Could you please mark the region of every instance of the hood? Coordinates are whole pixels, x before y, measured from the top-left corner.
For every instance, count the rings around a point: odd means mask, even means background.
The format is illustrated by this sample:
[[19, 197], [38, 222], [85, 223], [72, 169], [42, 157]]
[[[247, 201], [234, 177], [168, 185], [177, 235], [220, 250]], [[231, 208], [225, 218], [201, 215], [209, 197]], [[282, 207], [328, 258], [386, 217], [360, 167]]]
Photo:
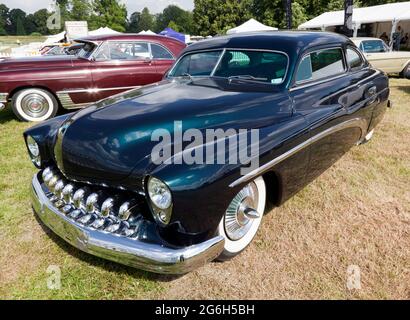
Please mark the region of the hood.
[[281, 110], [287, 115], [289, 106], [287, 94], [272, 91], [272, 86], [259, 85], [229, 84], [227, 80], [204, 79], [191, 81], [166, 81], [127, 92], [107, 99], [94, 106], [81, 110], [62, 125], [54, 148], [55, 158], [60, 169], [67, 177], [81, 181], [105, 183], [119, 182], [132, 173], [142, 177], [152, 171], [155, 167], [151, 162], [151, 151], [158, 141], [151, 141], [151, 136], [154, 130], [159, 129], [169, 130], [173, 138], [175, 121], [182, 121], [182, 131], [193, 128], [203, 131], [209, 128], [236, 129], [257, 128], [271, 122], [273, 117], [277, 117]]
[[73, 66], [73, 60], [78, 58], [71, 56], [37, 56], [39, 57], [17, 58], [7, 58], [0, 61], [0, 71], [21, 70], [29, 69], [30, 70], [46, 68], [49, 68], [53, 66], [60, 67]]

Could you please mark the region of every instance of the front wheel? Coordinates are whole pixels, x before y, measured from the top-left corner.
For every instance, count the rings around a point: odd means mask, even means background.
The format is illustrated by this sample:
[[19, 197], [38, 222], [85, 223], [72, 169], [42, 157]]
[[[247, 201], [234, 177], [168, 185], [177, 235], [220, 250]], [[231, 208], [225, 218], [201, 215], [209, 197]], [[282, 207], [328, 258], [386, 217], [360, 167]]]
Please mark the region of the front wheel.
[[265, 183], [262, 177], [259, 177], [244, 187], [233, 199], [229, 205], [218, 227], [217, 234], [224, 237], [225, 241], [225, 246], [223, 251], [217, 260], [221, 261], [225, 261], [230, 259], [242, 252], [252, 241], [258, 230], [261, 223], [265, 208], [266, 200], [266, 188]]
[[24, 89], [18, 92], [13, 96], [12, 101], [12, 109], [14, 113], [19, 119], [23, 121], [34, 122], [38, 122], [46, 120], [51, 118], [55, 116], [57, 112], [58, 108], [58, 103], [55, 97], [50, 93], [42, 89], [32, 88]]

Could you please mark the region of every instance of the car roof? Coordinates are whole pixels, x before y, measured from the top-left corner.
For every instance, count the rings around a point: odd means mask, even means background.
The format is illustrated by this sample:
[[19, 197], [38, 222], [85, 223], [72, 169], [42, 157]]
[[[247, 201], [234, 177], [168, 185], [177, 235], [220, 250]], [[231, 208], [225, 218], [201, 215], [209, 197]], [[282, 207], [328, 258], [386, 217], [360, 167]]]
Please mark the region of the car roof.
[[185, 52], [197, 50], [204, 50], [220, 48], [241, 48], [274, 50], [287, 52], [289, 54], [292, 52], [304, 50], [313, 47], [324, 45], [351, 43], [351, 41], [346, 37], [337, 33], [308, 31], [268, 31], [266, 32], [252, 32], [223, 36], [197, 42], [191, 45], [185, 49]]
[[127, 33], [123, 33], [125, 34], [118, 34], [102, 35], [82, 37], [77, 39], [74, 39], [74, 41], [79, 42], [97, 42], [117, 40], [121, 40], [125, 41], [129, 40], [132, 41], [139, 40], [164, 41], [166, 42], [169, 41], [171, 42], [184, 43], [176, 39], [160, 35], [146, 35]]

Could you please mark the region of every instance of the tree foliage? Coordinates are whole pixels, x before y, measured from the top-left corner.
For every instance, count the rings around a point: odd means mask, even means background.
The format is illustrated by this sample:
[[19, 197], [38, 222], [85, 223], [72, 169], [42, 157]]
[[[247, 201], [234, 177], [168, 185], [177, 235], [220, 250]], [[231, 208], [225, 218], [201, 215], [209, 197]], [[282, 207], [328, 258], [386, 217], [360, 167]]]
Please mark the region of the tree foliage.
[[[61, 29], [63, 29], [65, 20], [87, 21], [90, 29], [94, 29], [106, 26], [118, 31], [137, 32], [144, 30], [153, 30], [158, 32], [167, 27], [171, 27], [177, 31], [188, 34], [209, 35], [223, 34], [227, 30], [253, 18], [265, 24], [280, 28], [286, 28], [285, 13], [285, 0], [194, 0], [195, 8], [193, 12], [186, 11], [175, 5], [169, 5], [161, 13], [154, 15], [146, 7], [140, 12], [133, 12], [127, 21], [127, 11], [123, 1], [119, 0], [54, 0], [60, 9], [61, 17]], [[44, 8], [28, 15], [21, 9], [9, 9], [5, 4], [0, 4], [0, 35], [21, 35], [34, 33], [47, 34], [60, 32], [62, 30], [48, 30], [46, 24], [48, 17], [52, 14]], [[293, 29], [302, 23], [327, 11], [341, 10], [344, 6], [344, 0], [292, 0], [292, 13]], [[369, 6], [401, 1], [403, 0], [354, 0], [354, 6]]]
[[102, 26], [106, 26], [120, 32], [125, 32], [127, 23], [127, 11], [125, 5], [117, 0], [94, 0], [92, 3], [93, 14], [91, 15], [90, 24], [91, 28], [97, 28]]
[[204, 36], [211, 34], [212, 35], [225, 33], [229, 29], [234, 27], [248, 20], [252, 15], [251, 10], [253, 1], [256, 3], [260, 1], [244, 0], [194, 0], [195, 8], [193, 12], [193, 17], [196, 27], [197, 33]]
[[156, 25], [155, 29], [158, 33], [167, 27], [171, 27], [175, 30], [184, 33], [192, 33], [193, 29], [193, 15], [190, 11], [186, 11], [175, 5], [170, 5], [164, 9], [163, 12], [158, 15], [156, 21]]

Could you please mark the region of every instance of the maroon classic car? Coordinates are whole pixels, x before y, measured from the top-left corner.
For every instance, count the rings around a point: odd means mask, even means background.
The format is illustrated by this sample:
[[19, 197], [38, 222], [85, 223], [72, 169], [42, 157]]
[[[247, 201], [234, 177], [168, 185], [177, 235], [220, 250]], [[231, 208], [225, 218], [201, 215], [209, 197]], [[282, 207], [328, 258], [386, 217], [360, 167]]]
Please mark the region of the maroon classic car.
[[104, 98], [118, 93], [161, 80], [185, 46], [182, 42], [168, 37], [145, 35], [122, 34], [120, 35], [110, 35], [77, 39], [76, 42], [85, 44], [77, 56], [44, 56], [40, 57], [8, 59], [0, 60], [0, 110], [4, 108], [7, 102], [11, 102], [12, 110], [18, 118], [25, 121], [42, 121], [55, 116], [60, 106], [67, 109], [80, 108]]

